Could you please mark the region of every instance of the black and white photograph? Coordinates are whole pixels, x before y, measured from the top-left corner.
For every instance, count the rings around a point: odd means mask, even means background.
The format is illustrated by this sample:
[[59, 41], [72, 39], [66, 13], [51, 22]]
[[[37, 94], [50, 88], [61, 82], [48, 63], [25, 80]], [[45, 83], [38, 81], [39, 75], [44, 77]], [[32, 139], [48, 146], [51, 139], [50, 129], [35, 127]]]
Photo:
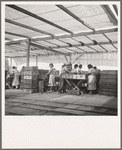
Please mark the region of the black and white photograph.
[[111, 117], [111, 119], [120, 116], [120, 94], [119, 96], [120, 88], [120, 27], [120, 3], [111, 1], [107, 3], [93, 2], [63, 2], [43, 3], [34, 1], [33, 3], [26, 1], [28, 2], [4, 2], [2, 6], [3, 11], [2, 18], [2, 59], [3, 64], [2, 68], [4, 72], [2, 74], [3, 99], [2, 103], [3, 111], [2, 111], [4, 118], [15, 117], [19, 119], [21, 117], [33, 117], [44, 118], [49, 117], [57, 118], [73, 117], [74, 119], [78, 117], [81, 122], [81, 118], [94, 117], [100, 118], [105, 117]]

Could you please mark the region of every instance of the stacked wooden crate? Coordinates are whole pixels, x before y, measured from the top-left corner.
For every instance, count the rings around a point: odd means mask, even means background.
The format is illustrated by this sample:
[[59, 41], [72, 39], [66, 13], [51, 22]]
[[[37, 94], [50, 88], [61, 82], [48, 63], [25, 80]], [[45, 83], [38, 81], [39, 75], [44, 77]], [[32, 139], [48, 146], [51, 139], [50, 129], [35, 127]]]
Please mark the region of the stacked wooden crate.
[[25, 67], [23, 73], [21, 80], [21, 84], [23, 85], [24, 92], [31, 93], [37, 93], [38, 91], [38, 67]]
[[102, 95], [113, 96], [117, 96], [117, 74], [118, 74], [116, 70], [105, 70], [101, 71], [99, 86], [99, 94]]
[[21, 78], [20, 85], [20, 89], [23, 90], [24, 88], [24, 68], [21, 73]]

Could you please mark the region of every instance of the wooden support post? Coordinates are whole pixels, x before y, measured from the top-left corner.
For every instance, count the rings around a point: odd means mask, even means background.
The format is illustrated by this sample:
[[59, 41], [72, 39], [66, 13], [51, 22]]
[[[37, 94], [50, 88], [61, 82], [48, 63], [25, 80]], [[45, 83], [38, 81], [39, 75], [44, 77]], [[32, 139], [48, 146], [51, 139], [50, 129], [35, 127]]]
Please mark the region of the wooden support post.
[[71, 56], [72, 58], [72, 54], [70, 54], [69, 58], [69, 62], [72, 63]]
[[68, 62], [68, 60], [66, 56], [65, 57], [65, 53], [64, 56], [67, 62]]
[[12, 58], [10, 58], [10, 71], [12, 68]]
[[38, 68], [38, 56], [36, 56], [36, 65]]
[[27, 45], [27, 67], [29, 67], [30, 54], [30, 40], [28, 38]]
[[83, 53], [77, 57], [73, 62], [72, 64], [74, 64], [79, 58], [85, 54], [86, 53]]

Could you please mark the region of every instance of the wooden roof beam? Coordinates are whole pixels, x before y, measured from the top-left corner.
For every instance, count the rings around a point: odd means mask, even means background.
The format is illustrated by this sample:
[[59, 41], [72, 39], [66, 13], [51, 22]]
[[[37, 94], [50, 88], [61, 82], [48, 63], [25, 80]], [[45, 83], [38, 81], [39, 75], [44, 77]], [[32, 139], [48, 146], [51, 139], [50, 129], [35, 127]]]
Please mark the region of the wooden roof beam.
[[[30, 45], [37, 47], [41, 49], [44, 49], [52, 52], [61, 54], [65, 54], [65, 53], [57, 51], [51, 48], [45, 47], [33, 42], [30, 42]], [[67, 55], [68, 55], [68, 54], [67, 53]]]
[[49, 37], [45, 38], [47, 37], [42, 37], [32, 38], [32, 39], [33, 42], [37, 41], [46, 40], [58, 39], [59, 41], [59, 39], [68, 38], [82, 36], [90, 35], [97, 34], [107, 33], [114, 32], [118, 31], [118, 27], [113, 27], [111, 28], [105, 29], [101, 29], [94, 31], [96, 32], [91, 31], [83, 32], [75, 33], [71, 36], [72, 35], [66, 35], [56, 36], [53, 38]]
[[[41, 37], [33, 38], [30, 40], [34, 42], [37, 41], [50, 40], [54, 39], [58, 39], [59, 41], [59, 39], [68, 38], [82, 36], [90, 35], [97, 34], [107, 33], [116, 32], [118, 31], [118, 27], [111, 27], [113, 28], [104, 29], [100, 29], [95, 31], [95, 33], [91, 32], [93, 31], [83, 32], [77, 33], [72, 36], [68, 35], [55, 36], [54, 38], [50, 37]], [[10, 43], [10, 45], [13, 44], [19, 44], [23, 42], [26, 42], [28, 40], [26, 39], [21, 39], [23, 40], [18, 40], [14, 41], [16, 40], [4, 42], [9, 45]]]
[[16, 36], [25, 38], [30, 39], [30, 37], [23, 35], [10, 32], [5, 31], [5, 34], [7, 34]]
[[107, 35], [103, 33], [103, 34], [110, 42], [112, 46], [116, 49], [117, 49], [112, 42], [108, 37]]
[[[90, 37], [86, 36], [86, 37], [94, 43], [94, 45], [98, 45], [102, 48], [107, 52], [108, 52], [105, 48], [101, 46], [102, 42], [99, 42], [99, 44], [96, 40], [92, 40]], [[110, 42], [109, 40], [109, 44], [112, 44]], [[94, 48], [91, 49], [96, 50]], [[107, 42], [106, 41], [106, 43], [107, 43]], [[88, 45], [88, 47], [89, 47], [89, 46]], [[91, 48], [91, 47], [90, 46], [90, 48]], [[97, 52], [98, 52], [98, 51], [97, 50]]]
[[15, 5], [5, 5], [7, 6], [18, 11], [23, 13], [34, 18], [46, 23], [55, 27], [66, 32], [71, 33], [69, 34], [73, 35], [73, 32], [70, 31], [52, 22], [48, 20], [46, 20], [46, 19], [39, 16], [33, 13], [22, 8]]
[[[118, 24], [118, 21], [113, 13], [111, 9], [108, 5], [101, 5], [101, 6], [105, 11], [105, 13], [106, 11], [108, 15], [112, 17], [112, 19], [116, 22], [114, 23]], [[111, 23], [111, 20], [110, 21]]]
[[111, 11], [116, 19], [118, 23], [118, 17], [112, 4], [109, 4], [109, 9], [110, 7]]
[[72, 17], [78, 21], [91, 30], [93, 30], [94, 33], [95, 31], [95, 29], [88, 24], [82, 20], [80, 20], [82, 19], [78, 17], [69, 10], [62, 5], [55, 5], [58, 7], [68, 14]]
[[[79, 47], [86, 46], [92, 46], [96, 44], [93, 43], [85, 43], [87, 44], [82, 45], [84, 44], [75, 44], [71, 46], [72, 45], [66, 45], [60, 46], [57, 48], [64, 48], [74, 47], [78, 47], [81, 46]], [[105, 42], [97, 42], [96, 45], [105, 44], [103, 45], [110, 44], [117, 44], [118, 42], [117, 41], [113, 41], [112, 43], [109, 41]], [[57, 46], [49, 47], [49, 46], [45, 48], [51, 48], [52, 49], [56, 48], [58, 47]], [[40, 45], [39, 43], [35, 42], [34, 41], [35, 44]], [[15, 44], [16, 44], [16, 43], [15, 42]], [[9, 44], [8, 43], [8, 45], [9, 45]], [[41, 44], [41, 46], [42, 46], [42, 45]], [[45, 46], [44, 45], [44, 47], [45, 47]]]
[[10, 41], [12, 39], [8, 38], [5, 37], [5, 40], [9, 40]]
[[32, 27], [27, 25], [16, 22], [12, 20], [6, 19], [5, 18], [5, 22], [18, 26], [20, 26], [20, 27], [28, 29], [36, 32], [44, 34], [49, 35], [52, 37], [54, 37], [54, 35], [42, 30], [35, 28]]
[[82, 53], [71, 63], [73, 64], [81, 57], [86, 53]]
[[20, 40], [16, 40], [5, 42], [6, 45], [16, 45], [14, 44], [18, 45], [16, 44], [26, 43], [27, 39], [24, 39]]
[[113, 7], [118, 17], [118, 9], [116, 5], [113, 5]]
[[81, 50], [86, 53], [88, 52], [78, 47], [75, 47], [80, 50]]
[[98, 54], [98, 51], [96, 49], [89, 46], [86, 46], [89, 48], [97, 52]]

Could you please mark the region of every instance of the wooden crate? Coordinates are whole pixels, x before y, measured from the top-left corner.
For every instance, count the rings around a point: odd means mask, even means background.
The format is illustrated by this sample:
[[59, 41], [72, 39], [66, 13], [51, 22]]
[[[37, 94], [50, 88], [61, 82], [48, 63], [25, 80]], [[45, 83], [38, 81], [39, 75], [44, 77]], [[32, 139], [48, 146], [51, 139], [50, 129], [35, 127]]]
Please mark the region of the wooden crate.
[[37, 93], [39, 91], [36, 89], [24, 89], [24, 92], [27, 93]]
[[33, 71], [31, 70], [25, 70], [24, 73], [24, 75], [32, 75], [30, 76], [34, 75], [38, 75], [39, 74], [38, 70]]
[[38, 70], [38, 67], [34, 66], [32, 67], [26, 67], [25, 66], [24, 71], [28, 70], [29, 72], [29, 70], [34, 71]]
[[24, 79], [29, 79], [34, 80], [38, 80], [38, 75], [31, 75], [33, 76], [29, 75], [24, 75]]
[[24, 86], [24, 89], [37, 89], [38, 85], [37, 87], [37, 84], [24, 84], [23, 88]]
[[102, 95], [113, 96], [117, 96], [117, 83], [118, 79], [117, 78], [117, 73], [119, 73], [115, 70], [103, 70], [105, 71], [101, 71], [100, 79], [99, 84], [99, 94]]
[[113, 84], [115, 83], [99, 83], [99, 88], [102, 89], [117, 89], [117, 83]]
[[99, 73], [101, 74], [118, 74], [118, 71], [116, 70], [104, 70]]
[[23, 84], [37, 84], [38, 82], [38, 80], [25, 79], [21, 81]]
[[100, 82], [103, 83], [117, 83], [117, 79], [115, 78], [110, 78], [112, 79], [108, 78], [104, 79], [106, 78], [102, 79], [100, 77]]
[[68, 90], [67, 93], [69, 95], [81, 95], [81, 94], [80, 90]]
[[117, 74], [101, 74], [100, 77], [102, 79], [114, 79], [112, 78], [117, 79]]

